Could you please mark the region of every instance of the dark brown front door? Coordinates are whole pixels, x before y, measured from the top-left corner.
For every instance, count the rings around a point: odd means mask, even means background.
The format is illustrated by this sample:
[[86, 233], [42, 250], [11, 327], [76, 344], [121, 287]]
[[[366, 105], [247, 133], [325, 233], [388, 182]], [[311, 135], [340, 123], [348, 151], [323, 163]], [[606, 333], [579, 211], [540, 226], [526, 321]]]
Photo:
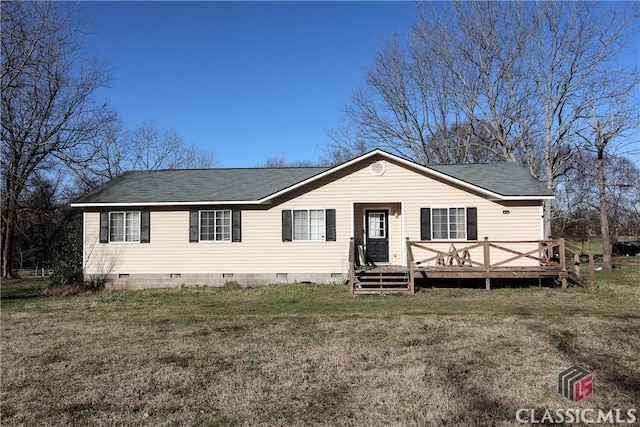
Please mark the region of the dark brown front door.
[[385, 210], [371, 210], [366, 212], [366, 248], [369, 259], [374, 262], [389, 262], [388, 212]]

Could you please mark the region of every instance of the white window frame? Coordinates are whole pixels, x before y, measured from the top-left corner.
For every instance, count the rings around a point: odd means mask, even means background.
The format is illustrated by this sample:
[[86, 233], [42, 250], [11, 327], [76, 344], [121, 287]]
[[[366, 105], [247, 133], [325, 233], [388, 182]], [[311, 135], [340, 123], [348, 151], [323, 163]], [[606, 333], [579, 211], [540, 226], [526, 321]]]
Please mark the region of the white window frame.
[[[228, 243], [232, 242], [233, 226], [233, 217], [231, 209], [219, 209], [217, 210], [200, 210], [198, 217], [198, 241], [208, 243]], [[216, 225], [217, 217], [219, 213], [228, 213], [229, 219], [228, 228], [228, 239], [225, 238], [217, 239]], [[202, 229], [202, 221], [203, 213], [214, 213], [213, 226], [214, 229], [213, 234], [214, 239], [204, 239]], [[223, 237], [227, 234], [223, 230], [222, 235]]]
[[[388, 238], [389, 230], [389, 210], [366, 210], [366, 222], [367, 220], [366, 231], [367, 235], [366, 238], [383, 239]], [[380, 230], [379, 223], [377, 227], [372, 228], [371, 219], [370, 215], [373, 214], [381, 213], [384, 212], [384, 217], [385, 221], [382, 223], [383, 227], [382, 230], [385, 234], [381, 236], [376, 236], [372, 237], [371, 234], [372, 229]]]
[[[291, 226], [292, 242], [326, 242], [326, 208], [304, 208], [302, 209], [291, 209]], [[307, 212], [307, 239], [296, 239], [296, 225], [295, 212]], [[311, 211], [322, 212], [322, 227], [320, 233], [315, 233], [319, 235], [319, 238], [313, 239], [311, 238], [312, 234], [312, 228], [313, 226], [311, 222]], [[316, 227], [318, 226], [316, 223]]]
[[[467, 208], [462, 206], [437, 206], [435, 207], [431, 207], [431, 234], [432, 240], [437, 241], [462, 241], [467, 240]], [[451, 209], [462, 209], [463, 213], [463, 237], [451, 238], [452, 229], [452, 222], [450, 221], [451, 213]], [[434, 219], [436, 210], [442, 210], [445, 209], [447, 210], [446, 220], [447, 218], [447, 238], [435, 237], [435, 223]]]
[[[140, 243], [141, 235], [141, 211], [113, 211], [109, 213], [109, 243]], [[123, 214], [122, 231], [123, 240], [112, 240], [112, 229], [116, 227], [113, 226], [112, 215], [116, 214]], [[127, 216], [131, 215], [133, 214], [137, 214], [137, 233], [133, 235], [136, 236], [137, 234], [137, 240], [126, 240], [130, 234], [127, 234]]]

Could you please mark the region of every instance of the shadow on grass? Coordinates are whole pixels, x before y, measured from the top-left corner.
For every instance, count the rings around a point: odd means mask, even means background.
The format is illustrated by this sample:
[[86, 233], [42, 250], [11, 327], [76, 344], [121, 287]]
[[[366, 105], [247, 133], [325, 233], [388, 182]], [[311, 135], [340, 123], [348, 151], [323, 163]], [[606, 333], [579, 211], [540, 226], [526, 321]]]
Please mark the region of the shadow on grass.
[[477, 425], [490, 425], [494, 424], [498, 421], [504, 421], [513, 420], [515, 415], [514, 408], [493, 397], [488, 389], [484, 387], [480, 387], [465, 374], [465, 371], [453, 371], [449, 370], [446, 377], [449, 382], [451, 390], [455, 390], [454, 395], [467, 397], [464, 403], [465, 409], [460, 411], [459, 415], [455, 416], [452, 420], [441, 420], [445, 426], [450, 422], [456, 425], [462, 425], [467, 424], [471, 421]]
[[[554, 330], [547, 325], [539, 324], [531, 327], [536, 333], [546, 338], [551, 345], [573, 363], [580, 365], [593, 372], [597, 382], [609, 383], [623, 394], [630, 397], [632, 401], [640, 402], [640, 372], [634, 369], [630, 359], [625, 361], [624, 352], [618, 351], [619, 348], [628, 347], [636, 347], [629, 350], [635, 355], [640, 354], [640, 339], [636, 325], [632, 324], [615, 326], [616, 331], [604, 331], [608, 341], [604, 344], [611, 350], [604, 352], [592, 346], [588, 347], [579, 341], [579, 335], [568, 329]], [[605, 324], [603, 328], [609, 327]], [[629, 356], [633, 358], [637, 356]]]
[[[416, 289], [445, 288], [472, 289], [485, 289], [486, 284], [484, 279], [430, 279], [418, 277], [415, 281]], [[491, 289], [514, 289], [537, 288], [543, 287], [548, 288], [560, 288], [560, 284], [549, 278], [537, 279], [526, 278], [522, 279], [494, 279], [491, 279]]]
[[3, 280], [0, 284], [0, 300], [15, 300], [35, 298], [43, 296], [43, 291], [50, 285], [50, 281], [46, 278], [37, 278], [33, 279], [13, 279]]

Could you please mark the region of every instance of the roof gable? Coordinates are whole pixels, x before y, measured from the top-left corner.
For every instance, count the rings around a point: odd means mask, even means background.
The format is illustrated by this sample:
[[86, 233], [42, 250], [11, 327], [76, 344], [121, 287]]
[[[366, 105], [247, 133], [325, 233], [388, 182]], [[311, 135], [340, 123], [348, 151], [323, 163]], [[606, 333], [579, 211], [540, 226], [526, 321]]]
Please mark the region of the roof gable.
[[332, 168], [305, 167], [293, 168], [256, 168], [220, 169], [141, 171], [129, 172], [101, 186], [71, 204], [75, 207], [180, 205], [259, 204], [268, 203], [272, 200], [302, 186], [327, 177], [360, 162], [373, 161], [384, 159], [399, 163], [406, 167], [499, 200], [536, 200], [553, 198], [553, 194], [523, 168], [515, 163], [436, 165], [423, 166], [378, 149]]
[[382, 150], [377, 149], [327, 170], [303, 182], [297, 184], [278, 193], [273, 194], [269, 199], [283, 194], [296, 188], [327, 176], [352, 165], [367, 160], [374, 161], [378, 159], [385, 159], [397, 162], [407, 167], [441, 179], [452, 184], [456, 184], [494, 199], [505, 200], [530, 200], [553, 199], [554, 195], [542, 183], [532, 176], [521, 166], [516, 163], [489, 163], [434, 165], [424, 166]]

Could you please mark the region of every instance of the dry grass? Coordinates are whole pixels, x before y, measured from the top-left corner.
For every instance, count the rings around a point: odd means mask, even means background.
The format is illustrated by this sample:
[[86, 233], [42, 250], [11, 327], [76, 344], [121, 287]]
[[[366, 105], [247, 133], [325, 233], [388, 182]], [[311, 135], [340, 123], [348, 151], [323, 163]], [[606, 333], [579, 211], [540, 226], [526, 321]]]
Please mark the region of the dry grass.
[[[518, 408], [637, 408], [640, 401], [640, 318], [640, 267], [629, 266], [600, 276], [600, 290], [591, 293], [575, 287], [566, 291], [536, 288], [487, 291], [471, 289], [429, 289], [412, 296], [349, 297], [345, 286], [281, 285], [255, 289], [195, 289], [87, 294], [42, 297], [26, 290], [31, 283], [2, 283], [2, 331], [1, 425], [513, 425]], [[556, 394], [556, 374], [577, 362], [595, 374], [594, 395], [576, 404]]]

